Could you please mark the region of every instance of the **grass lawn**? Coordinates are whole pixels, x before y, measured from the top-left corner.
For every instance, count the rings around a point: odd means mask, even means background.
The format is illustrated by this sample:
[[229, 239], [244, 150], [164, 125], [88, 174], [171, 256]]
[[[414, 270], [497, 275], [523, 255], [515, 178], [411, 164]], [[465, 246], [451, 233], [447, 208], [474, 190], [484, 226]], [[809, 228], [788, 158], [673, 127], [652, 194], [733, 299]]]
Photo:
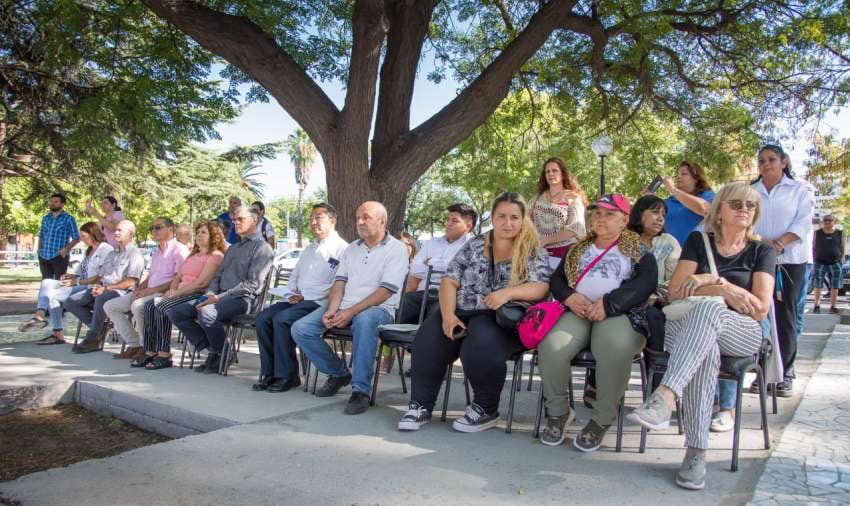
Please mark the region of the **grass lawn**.
[[40, 272], [38, 268], [0, 268], [0, 284], [18, 283], [40, 281], [41, 277]]

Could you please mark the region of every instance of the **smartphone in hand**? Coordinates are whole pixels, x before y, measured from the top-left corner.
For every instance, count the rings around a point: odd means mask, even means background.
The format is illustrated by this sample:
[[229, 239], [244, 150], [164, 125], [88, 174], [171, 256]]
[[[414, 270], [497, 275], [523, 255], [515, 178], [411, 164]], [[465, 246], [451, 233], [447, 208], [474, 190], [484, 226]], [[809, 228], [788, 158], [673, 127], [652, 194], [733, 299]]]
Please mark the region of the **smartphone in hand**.
[[660, 175], [656, 175], [655, 177], [650, 183], [647, 188], [649, 192], [654, 193], [658, 190], [662, 183], [662, 178]]
[[206, 295], [202, 295], [196, 299], [194, 304], [197, 305], [198, 305], [208, 300], [208, 296]]

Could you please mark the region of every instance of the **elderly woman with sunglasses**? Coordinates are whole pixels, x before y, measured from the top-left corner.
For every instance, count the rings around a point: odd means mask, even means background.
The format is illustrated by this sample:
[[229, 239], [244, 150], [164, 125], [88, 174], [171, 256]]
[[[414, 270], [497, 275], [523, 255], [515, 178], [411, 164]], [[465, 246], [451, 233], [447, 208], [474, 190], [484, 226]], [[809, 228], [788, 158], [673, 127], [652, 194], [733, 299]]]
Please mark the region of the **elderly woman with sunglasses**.
[[[756, 190], [743, 183], [733, 183], [724, 187], [717, 195], [706, 218], [705, 227], [711, 252], [707, 251], [703, 232], [692, 232], [686, 241], [670, 283], [669, 299], [673, 301], [695, 295], [722, 297], [722, 302], [714, 297], [698, 299], [681, 319], [666, 321], [665, 347], [670, 354], [667, 370], [661, 383], [649, 399], [626, 418], [650, 429], [659, 430], [669, 426], [669, 420], [677, 398], [682, 400], [687, 451], [683, 462], [676, 476], [676, 483], [683, 488], [698, 490], [705, 487], [705, 451], [708, 447], [709, 430], [721, 355], [732, 356], [748, 356], [757, 352], [763, 339], [774, 286], [775, 251], [772, 247], [759, 241], [752, 231], [760, 215], [760, 200]], [[713, 256], [717, 274], [712, 274], [708, 254]]]

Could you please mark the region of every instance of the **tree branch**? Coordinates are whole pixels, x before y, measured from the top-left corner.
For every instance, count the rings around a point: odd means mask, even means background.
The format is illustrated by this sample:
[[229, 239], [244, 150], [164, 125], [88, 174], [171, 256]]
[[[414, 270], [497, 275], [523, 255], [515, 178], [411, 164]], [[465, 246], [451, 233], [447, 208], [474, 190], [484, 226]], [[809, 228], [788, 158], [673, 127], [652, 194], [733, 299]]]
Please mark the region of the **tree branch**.
[[514, 75], [522, 66], [546, 41], [554, 30], [564, 23], [577, 0], [552, 0], [537, 12], [518, 36], [510, 42], [498, 57], [454, 99], [436, 114], [406, 135], [400, 142], [396, 143], [380, 164], [372, 166], [375, 177], [387, 177], [392, 173], [397, 184], [411, 184], [418, 176], [416, 165], [421, 166], [423, 160], [428, 166], [450, 149], [464, 140], [493, 112], [507, 95]]
[[336, 128], [338, 110], [330, 99], [297, 62], [257, 25], [247, 19], [215, 11], [190, 0], [142, 0], [150, 9], [188, 35], [208, 50], [221, 56], [253, 78], [274, 96], [280, 104], [309, 135], [320, 148], [331, 147], [336, 140]]
[[433, 12], [438, 0], [418, 0], [413, 2], [404, 0], [387, 0], [386, 5], [386, 13], [389, 23], [386, 54], [380, 73], [379, 97], [374, 134], [372, 145], [373, 164], [380, 164], [382, 155], [391, 149], [391, 144], [409, 131], [410, 125], [410, 108], [412, 101], [417, 69]]

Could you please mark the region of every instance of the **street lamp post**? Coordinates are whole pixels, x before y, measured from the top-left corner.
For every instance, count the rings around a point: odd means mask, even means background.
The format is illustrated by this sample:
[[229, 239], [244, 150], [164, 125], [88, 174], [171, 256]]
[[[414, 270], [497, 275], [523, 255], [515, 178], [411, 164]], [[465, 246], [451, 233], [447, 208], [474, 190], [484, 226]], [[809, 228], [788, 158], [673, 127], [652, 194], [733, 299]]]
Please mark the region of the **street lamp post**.
[[605, 185], [604, 162], [605, 157], [610, 155], [613, 150], [613, 142], [611, 138], [606, 136], [597, 137], [592, 143], [591, 148], [596, 155], [600, 157], [600, 183], [599, 196], [605, 194]]

